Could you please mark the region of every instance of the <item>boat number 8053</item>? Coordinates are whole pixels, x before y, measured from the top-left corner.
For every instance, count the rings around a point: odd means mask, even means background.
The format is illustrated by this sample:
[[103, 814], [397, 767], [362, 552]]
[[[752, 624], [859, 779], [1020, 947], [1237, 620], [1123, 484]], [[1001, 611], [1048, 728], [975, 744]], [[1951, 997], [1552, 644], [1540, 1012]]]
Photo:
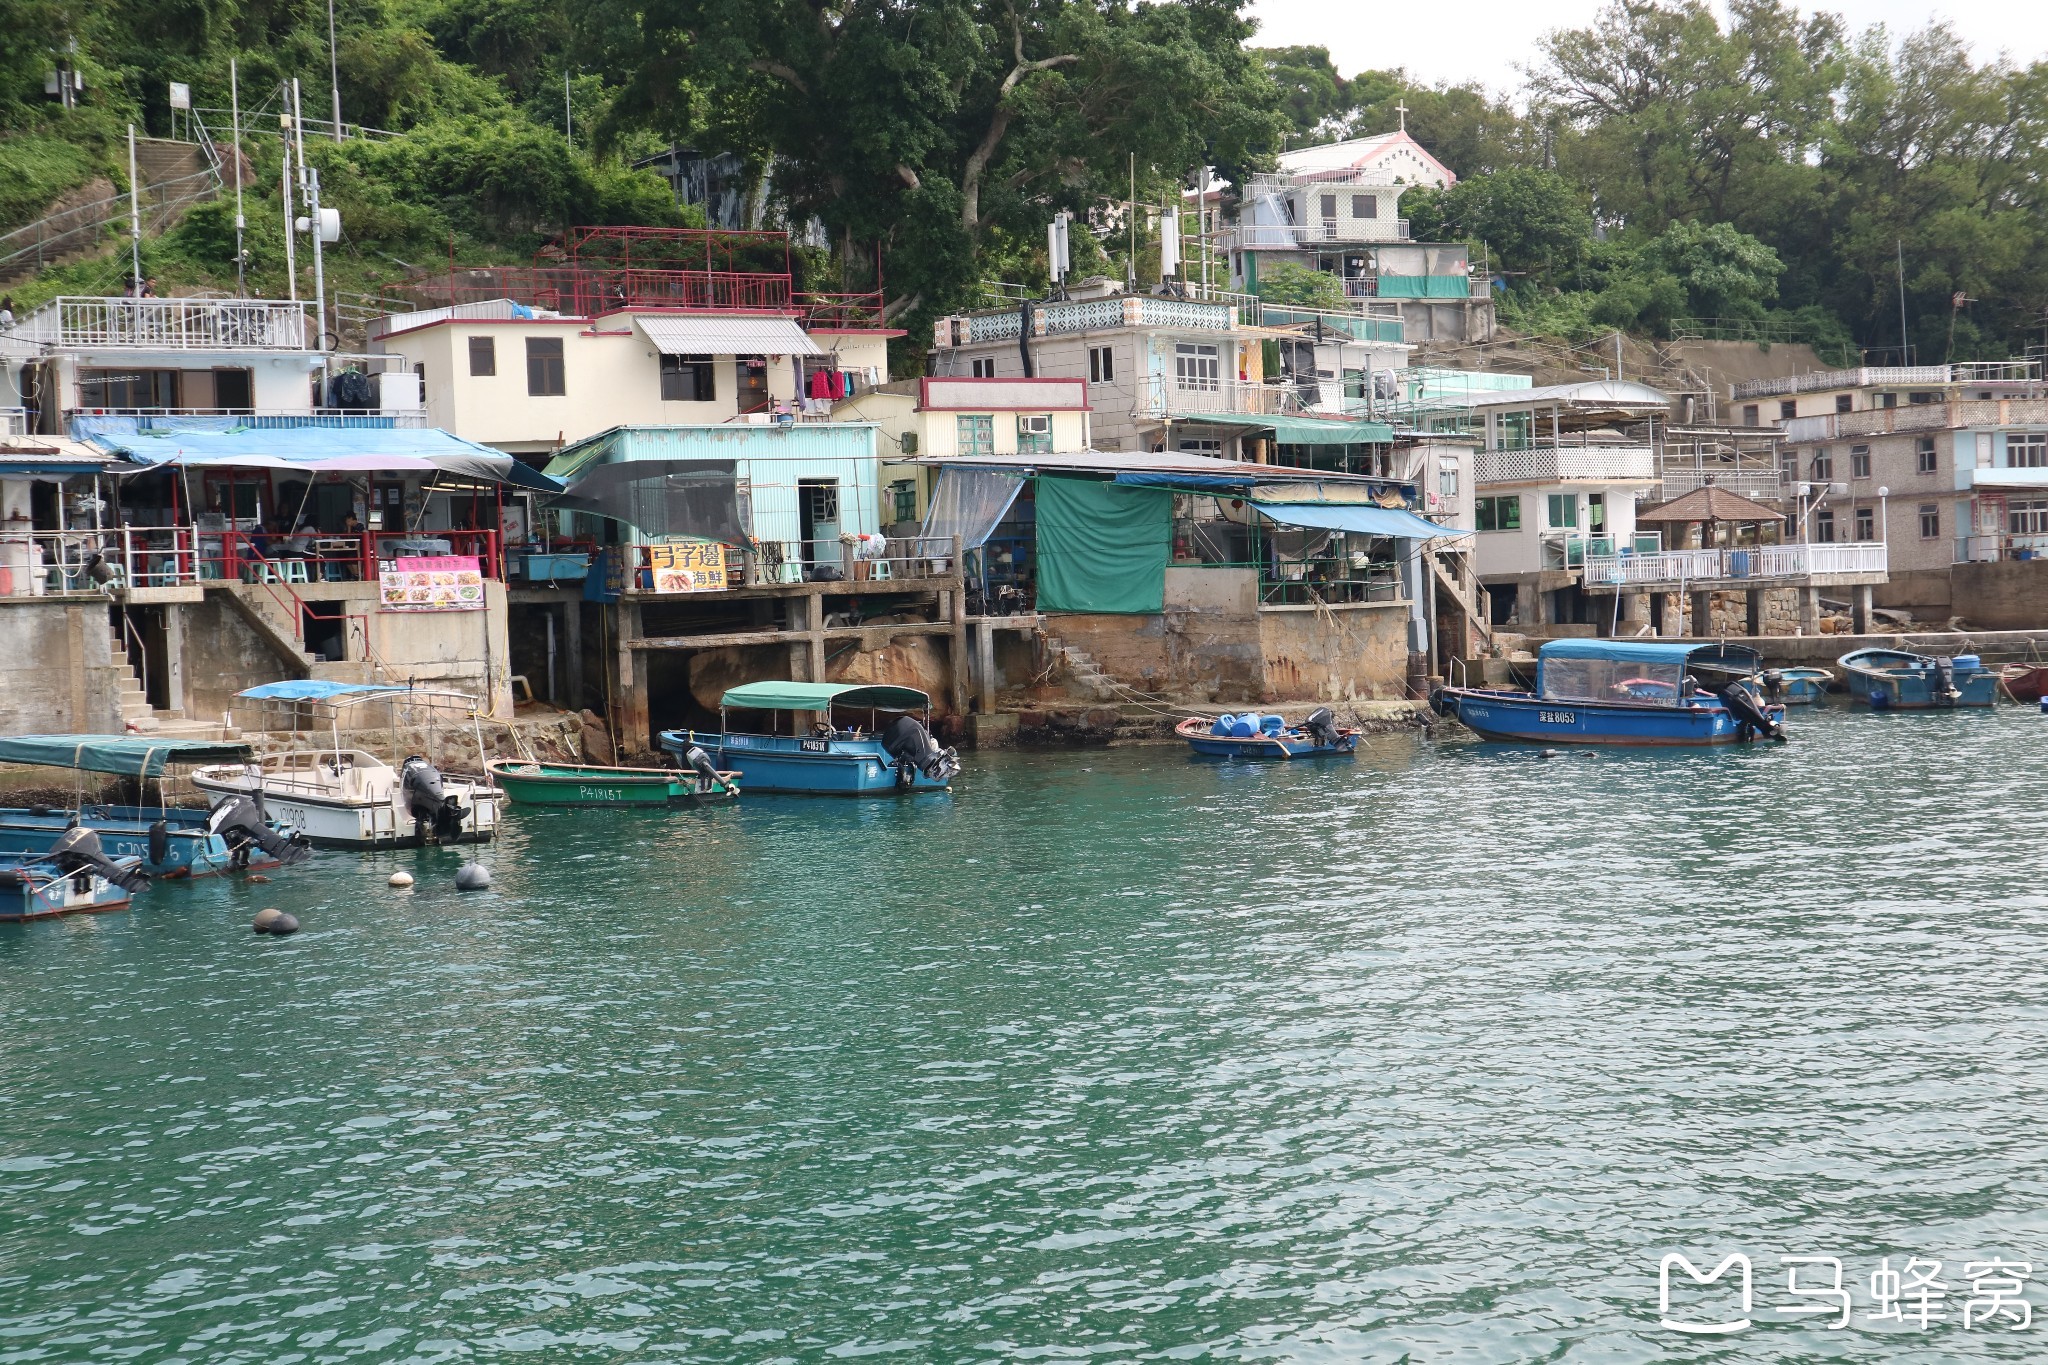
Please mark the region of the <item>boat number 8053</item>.
[[1539, 710], [1538, 715], [1539, 722], [1546, 724], [1571, 725], [1575, 723], [1575, 713], [1567, 711]]

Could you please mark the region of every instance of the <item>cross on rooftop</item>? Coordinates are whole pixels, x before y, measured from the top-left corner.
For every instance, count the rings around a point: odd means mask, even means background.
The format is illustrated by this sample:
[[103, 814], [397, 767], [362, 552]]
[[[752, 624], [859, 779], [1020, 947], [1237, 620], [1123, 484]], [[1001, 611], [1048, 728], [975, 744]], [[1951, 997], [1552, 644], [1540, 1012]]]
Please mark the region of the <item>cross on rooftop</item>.
[[1399, 118], [1399, 130], [1405, 132], [1405, 118], [1408, 108], [1404, 101], [1397, 101], [1395, 109]]

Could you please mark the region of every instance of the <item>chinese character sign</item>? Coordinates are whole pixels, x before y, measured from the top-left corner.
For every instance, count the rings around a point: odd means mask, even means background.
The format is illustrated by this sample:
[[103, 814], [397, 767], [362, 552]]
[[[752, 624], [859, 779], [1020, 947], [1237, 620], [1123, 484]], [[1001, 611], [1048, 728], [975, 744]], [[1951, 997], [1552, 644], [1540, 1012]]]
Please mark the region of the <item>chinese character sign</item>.
[[728, 586], [726, 545], [713, 541], [656, 543], [647, 547], [652, 591], [659, 593], [686, 593], [722, 590]]
[[380, 609], [390, 611], [460, 611], [483, 610], [487, 606], [479, 559], [471, 555], [389, 559], [380, 566]]

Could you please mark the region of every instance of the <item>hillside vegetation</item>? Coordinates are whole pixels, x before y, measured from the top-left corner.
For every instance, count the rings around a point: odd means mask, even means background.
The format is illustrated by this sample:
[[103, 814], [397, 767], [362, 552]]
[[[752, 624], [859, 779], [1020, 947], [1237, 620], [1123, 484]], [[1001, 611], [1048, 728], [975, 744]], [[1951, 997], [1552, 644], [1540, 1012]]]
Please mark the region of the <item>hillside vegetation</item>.
[[[413, 267], [448, 261], [521, 261], [571, 223], [686, 223], [662, 182], [629, 164], [672, 143], [739, 156], [768, 225], [819, 223], [829, 247], [799, 254], [810, 288], [885, 288], [904, 326], [972, 300], [987, 278], [1044, 286], [1044, 221], [1060, 208], [1077, 214], [1075, 270], [1122, 275], [1132, 240], [1126, 203], [1164, 204], [1200, 164], [1235, 179], [1304, 140], [1391, 130], [1405, 113], [1408, 129], [1463, 178], [1450, 192], [1411, 191], [1401, 203], [1418, 236], [1465, 241], [1510, 282], [1501, 314], [1520, 329], [1578, 339], [1605, 329], [1807, 339], [1829, 353], [1900, 346], [1900, 263], [1910, 346], [1919, 361], [2008, 356], [2041, 337], [2048, 295], [2048, 64], [1977, 63], [1949, 29], [1851, 32], [1839, 18], [1771, 0], [1730, 0], [1725, 19], [1701, 0], [1619, 0], [1589, 26], [1550, 34], [1520, 89], [1421, 86], [1396, 69], [1340, 76], [1322, 48], [1260, 49], [1244, 0], [746, 0], [337, 0], [336, 58], [344, 118], [397, 136], [308, 143], [347, 231], [331, 267], [340, 287], [374, 292]], [[329, 110], [327, 6], [307, 0], [15, 0], [0, 57], [0, 229], [98, 173], [123, 179], [122, 125], [169, 131], [168, 82], [190, 83], [200, 106], [226, 107], [230, 58], [237, 59], [259, 185], [249, 202], [251, 271], [266, 290], [283, 285], [276, 185], [280, 83], [299, 77], [309, 118]], [[151, 245], [149, 269], [170, 283], [233, 281], [232, 208], [212, 204]], [[43, 95], [43, 79], [61, 53], [85, 74], [85, 108], [61, 112]], [[66, 267], [16, 295], [85, 286], [122, 266], [105, 260]]]

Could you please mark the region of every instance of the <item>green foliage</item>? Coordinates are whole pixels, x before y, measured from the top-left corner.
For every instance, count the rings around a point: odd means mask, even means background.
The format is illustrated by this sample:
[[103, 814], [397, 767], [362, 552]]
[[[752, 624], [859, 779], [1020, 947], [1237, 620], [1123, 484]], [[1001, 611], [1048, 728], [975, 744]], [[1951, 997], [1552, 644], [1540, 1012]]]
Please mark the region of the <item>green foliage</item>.
[[1654, 273], [1673, 277], [1684, 290], [1691, 317], [1753, 320], [1763, 316], [1766, 304], [1775, 298], [1783, 264], [1776, 251], [1726, 223], [1704, 225], [1692, 220], [1675, 222], [1641, 252], [1638, 259]]
[[1298, 138], [1332, 129], [1353, 107], [1353, 97], [1344, 78], [1338, 74], [1326, 48], [1317, 45], [1260, 50], [1257, 54], [1281, 98], [1281, 109]]
[[36, 219], [57, 196], [87, 181], [102, 169], [100, 159], [89, 147], [44, 134], [21, 134], [0, 139], [0, 232]]
[[1593, 223], [1583, 195], [1555, 171], [1513, 166], [1505, 170], [1463, 178], [1446, 192], [1423, 186], [1403, 196], [1402, 207], [1418, 240], [1460, 240], [1487, 245], [1495, 267], [1519, 273], [1544, 273], [1572, 266], [1587, 252]]
[[1263, 301], [1340, 312], [1348, 310], [1349, 304], [1340, 281], [1328, 273], [1281, 260], [1261, 268], [1257, 292]]

